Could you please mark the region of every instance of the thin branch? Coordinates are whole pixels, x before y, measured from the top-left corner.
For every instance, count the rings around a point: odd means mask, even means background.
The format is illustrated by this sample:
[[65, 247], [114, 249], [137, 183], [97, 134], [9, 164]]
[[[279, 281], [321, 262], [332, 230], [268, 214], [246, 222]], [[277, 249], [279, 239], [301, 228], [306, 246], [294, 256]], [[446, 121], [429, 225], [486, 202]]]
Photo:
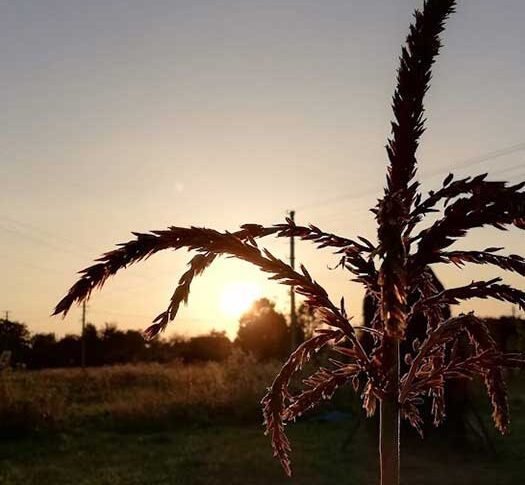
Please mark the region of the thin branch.
[[461, 268], [465, 263], [482, 264], [492, 264], [504, 270], [515, 272], [525, 277], [525, 258], [518, 255], [513, 254], [506, 256], [494, 254], [493, 252], [502, 248], [489, 248], [482, 251], [459, 251], [441, 252], [441, 258], [446, 262], [451, 262]]
[[411, 387], [414, 380], [424, 361], [436, 347], [442, 346], [456, 337], [460, 331], [464, 329], [465, 325], [477, 318], [470, 314], [465, 314], [457, 317], [453, 317], [442, 323], [430, 332], [426, 339], [421, 345], [417, 354], [412, 361], [409, 370], [401, 380], [400, 403], [404, 402], [412, 391]]
[[[338, 236], [334, 234], [323, 231], [316, 226], [312, 225], [306, 226], [298, 226], [291, 219], [287, 218], [285, 224], [277, 224], [273, 226], [267, 227], [256, 224], [245, 224], [241, 226], [241, 229], [246, 232], [249, 237], [254, 239], [266, 236], [271, 234], [277, 237], [283, 237], [288, 238], [294, 236], [306, 241], [310, 241], [316, 244], [320, 248], [330, 248], [335, 250], [335, 254], [342, 254], [342, 265], [358, 277], [354, 281], [362, 282], [373, 291], [378, 291], [377, 284], [377, 274], [372, 257], [371, 257], [377, 249], [371, 242], [364, 238], [358, 237], [362, 242], [360, 243], [354, 240]], [[239, 231], [239, 237], [244, 238], [246, 235]], [[368, 253], [369, 257], [366, 259], [361, 255]]]
[[[167, 309], [156, 317], [153, 321], [154, 324], [160, 325], [160, 327], [165, 328], [169, 321], [173, 321], [176, 316], [181, 303], [187, 304], [190, 291], [190, 286], [194, 277], [200, 275], [212, 264], [216, 257], [216, 255], [212, 253], [205, 253], [203, 254], [198, 254], [191, 259], [189, 263], [190, 268], [183, 274], [179, 280], [178, 285], [171, 298]], [[151, 338], [155, 336], [147, 333], [147, 330], [145, 334], [146, 338]]]
[[[343, 329], [349, 337], [355, 339], [355, 345], [359, 346], [352, 326], [339, 308], [331, 302], [326, 291], [316, 282], [311, 277], [304, 266], [301, 267], [302, 274], [296, 271], [266, 250], [261, 251], [255, 244], [243, 240], [231, 233], [222, 233], [208, 228], [185, 228], [173, 227], [166, 230], [153, 232], [146, 234], [135, 234], [136, 239], [120, 245], [118, 249], [105, 254], [98, 259], [99, 263], [82, 271], [80, 280], [74, 285], [56, 307], [54, 314], [66, 314], [74, 302], [81, 302], [88, 297], [93, 289], [102, 287], [109, 277], [128, 265], [146, 258], [163, 249], [179, 249], [183, 247], [201, 252], [205, 254], [210, 253], [217, 255], [229, 255], [248, 262], [271, 274], [270, 278], [286, 285], [295, 287], [295, 291], [306, 298], [306, 303], [319, 310], [325, 324]], [[150, 334], [159, 333], [165, 326], [156, 322], [149, 330]]]
[[290, 380], [295, 372], [301, 369], [314, 353], [320, 350], [331, 341], [337, 342], [341, 340], [345, 337], [344, 333], [340, 330], [320, 330], [319, 334], [304, 342], [292, 353], [274, 380], [266, 395], [262, 399], [264, 422], [266, 429], [266, 434], [270, 435], [274, 454], [279, 460], [287, 475], [291, 477], [291, 471], [289, 453], [291, 450], [289, 441], [284, 431], [284, 422], [283, 415], [286, 408], [286, 403], [289, 398], [288, 387]]
[[293, 398], [291, 403], [284, 411], [282, 416], [284, 421], [292, 421], [317, 405], [324, 400], [330, 400], [338, 388], [345, 384], [350, 378], [360, 372], [360, 366], [356, 365], [352, 367], [353, 373], [349, 372], [349, 366], [346, 366], [346, 373], [337, 373], [324, 368], [320, 369], [303, 381], [308, 388], [297, 396]]
[[97, 259], [99, 263], [80, 271], [81, 276], [54, 310], [53, 315], [61, 314], [66, 315], [73, 303], [79, 303], [89, 297], [93, 289], [102, 287], [106, 280], [119, 270], [149, 257], [159, 251], [170, 248], [179, 249], [185, 247], [206, 253], [194, 257], [189, 263], [190, 269], [182, 276], [166, 310], [157, 316], [153, 322], [159, 326], [150, 327], [150, 331], [164, 328], [167, 323], [175, 317], [181, 302], [187, 302], [191, 283], [195, 275], [200, 275], [214, 260], [216, 256], [227, 252], [218, 253], [206, 250], [206, 246], [222, 235], [227, 235], [233, 240], [249, 242], [251, 246], [256, 247], [255, 239], [274, 234], [278, 237], [289, 237], [293, 235], [302, 239], [313, 241], [320, 247], [331, 247], [336, 249], [336, 253], [343, 253], [352, 271], [360, 273], [360, 278], [372, 285], [377, 280], [372, 261], [367, 261], [360, 255], [360, 251], [371, 251], [374, 247], [365, 239], [366, 245], [322, 231], [314, 226], [297, 226], [291, 219], [287, 219], [287, 223], [266, 227], [254, 224], [245, 224], [240, 230], [233, 233], [221, 233], [211, 229], [191, 227], [191, 228], [172, 227], [164, 231], [154, 231], [146, 234], [134, 233], [136, 239], [119, 245], [118, 249], [106, 253]]
[[441, 261], [440, 252], [452, 244], [459, 238], [465, 236], [470, 229], [491, 225], [500, 230], [505, 230], [506, 226], [513, 225], [521, 229], [525, 229], [525, 193], [519, 191], [523, 186], [523, 184], [507, 187], [502, 184], [489, 189], [476, 191], [472, 195], [458, 199], [445, 210], [444, 216], [428, 228], [420, 232], [412, 241], [419, 240], [417, 251], [410, 259], [410, 267], [412, 272], [416, 273], [420, 269], [429, 264]]
[[501, 278], [495, 278], [487, 281], [474, 281], [467, 285], [443, 290], [435, 295], [430, 297], [421, 299], [412, 306], [411, 311], [412, 314], [436, 306], [442, 306], [450, 304], [457, 304], [462, 300], [466, 300], [474, 298], [480, 298], [482, 299], [491, 298], [519, 305], [525, 311], [525, 292], [517, 289], [505, 284], [498, 284]]
[[[406, 235], [410, 234], [417, 223], [421, 221], [423, 216], [436, 211], [435, 206], [443, 200], [446, 207], [451, 200], [463, 195], [471, 195], [481, 192], [496, 195], [498, 191], [504, 190], [506, 186], [506, 182], [498, 181], [486, 181], [487, 173], [472, 177], [468, 177], [453, 181], [453, 174], [449, 174], [444, 180], [440, 189], [436, 191], [430, 191], [425, 199], [421, 200], [421, 197], [416, 201], [414, 209], [410, 214], [409, 226]], [[519, 184], [512, 187], [513, 190], [517, 191], [521, 189], [525, 184]]]

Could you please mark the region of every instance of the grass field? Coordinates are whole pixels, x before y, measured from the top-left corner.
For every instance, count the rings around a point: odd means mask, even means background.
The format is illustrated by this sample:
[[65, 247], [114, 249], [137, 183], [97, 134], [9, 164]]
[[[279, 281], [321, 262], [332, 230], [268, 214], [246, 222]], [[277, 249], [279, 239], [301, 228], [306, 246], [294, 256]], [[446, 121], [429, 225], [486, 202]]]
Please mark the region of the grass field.
[[[210, 364], [195, 367], [127, 366], [91, 370], [84, 374], [78, 370], [62, 370], [3, 374], [1, 384], [0, 484], [16, 485], [65, 484], [85, 485], [104, 484], [333, 484], [377, 484], [377, 439], [370, 425], [361, 427], [345, 450], [341, 447], [353, 425], [352, 418], [333, 423], [318, 422], [312, 417], [289, 427], [293, 450], [294, 478], [288, 481], [271, 453], [268, 439], [263, 436], [258, 401], [273, 375], [275, 365], [260, 366], [252, 361], [239, 358], [222, 365]], [[474, 441], [467, 447], [452, 450], [444, 441], [432, 439], [421, 441], [412, 434], [403, 437], [402, 472], [404, 485], [521, 484], [525, 470], [525, 402], [522, 384], [518, 383], [512, 391], [513, 420], [510, 437], [500, 438], [492, 431], [497, 454], [491, 454]], [[336, 400], [338, 409], [347, 398], [344, 394]]]
[[[8, 485], [73, 484], [79, 485], [158, 484], [307, 484], [377, 484], [377, 449], [364, 433], [358, 433], [350, 446], [342, 451], [341, 444], [346, 437], [347, 427], [340, 424], [300, 423], [292, 428], [294, 476], [291, 480], [287, 479], [271, 455], [267, 440], [258, 426], [227, 426], [189, 427], [148, 433], [142, 432], [123, 433], [84, 429], [62, 433], [22, 437], [0, 441], [0, 483]], [[480, 450], [453, 452], [443, 447], [411, 442], [403, 451], [402, 470], [404, 484], [449, 485], [483, 484], [502, 485], [523, 483], [525, 448], [522, 437], [515, 434], [504, 441], [498, 440], [497, 447], [499, 455], [494, 457]]]
[[260, 415], [260, 400], [279, 368], [278, 363], [258, 363], [243, 354], [236, 354], [226, 362], [185, 365], [178, 363], [164, 366], [155, 364], [125, 365], [88, 369], [84, 372], [80, 369], [53, 369], [38, 371], [21, 371], [5, 372], [0, 375], [0, 431], [19, 431], [60, 430], [94, 423], [106, 427], [162, 427], [167, 423], [193, 422], [206, 423], [217, 420], [237, 423], [258, 420]]

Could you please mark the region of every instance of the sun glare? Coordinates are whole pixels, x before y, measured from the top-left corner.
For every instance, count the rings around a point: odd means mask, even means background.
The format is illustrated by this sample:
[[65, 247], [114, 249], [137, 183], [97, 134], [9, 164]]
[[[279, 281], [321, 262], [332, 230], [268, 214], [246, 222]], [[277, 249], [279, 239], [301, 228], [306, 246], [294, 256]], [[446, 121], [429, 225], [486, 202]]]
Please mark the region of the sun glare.
[[220, 305], [223, 312], [230, 316], [238, 317], [248, 309], [254, 301], [258, 299], [261, 295], [261, 290], [259, 286], [252, 282], [235, 282], [224, 287], [221, 297]]

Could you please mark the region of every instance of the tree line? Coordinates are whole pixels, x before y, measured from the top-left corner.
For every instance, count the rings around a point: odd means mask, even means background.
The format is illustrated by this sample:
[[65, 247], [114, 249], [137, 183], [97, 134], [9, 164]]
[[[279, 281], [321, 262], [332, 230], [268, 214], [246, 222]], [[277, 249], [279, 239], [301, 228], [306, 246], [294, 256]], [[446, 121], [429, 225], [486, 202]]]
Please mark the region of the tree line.
[[[253, 354], [258, 360], [283, 359], [290, 351], [292, 340], [292, 329], [284, 314], [275, 309], [275, 303], [265, 297], [255, 302], [249, 311], [241, 316], [236, 337], [233, 341], [228, 338], [225, 332], [213, 330], [207, 334], [187, 338], [177, 335], [167, 338], [145, 339], [140, 331], [119, 329], [115, 324], [107, 324], [99, 330], [92, 324], [87, 324], [84, 333], [86, 365], [90, 367], [108, 365], [145, 362], [165, 363], [177, 360], [187, 363], [203, 361], [223, 361], [236, 349]], [[66, 367], [77, 367], [81, 365], [81, 336], [72, 334], [59, 338], [53, 333], [31, 333], [24, 323], [3, 319], [0, 323], [0, 366], [10, 366], [34, 369]], [[525, 327], [522, 319], [510, 317], [485, 319], [493, 336], [502, 349], [509, 351], [523, 350], [525, 346]], [[297, 312], [296, 342], [300, 343], [312, 335], [319, 322], [316, 317], [305, 305], [301, 305]]]
[[[86, 324], [84, 334], [85, 364], [89, 367], [129, 363], [148, 362], [164, 363], [177, 360], [188, 363], [202, 361], [221, 361], [227, 358], [235, 348], [254, 355], [258, 360], [282, 359], [289, 353], [292, 341], [292, 331], [296, 332], [296, 342], [301, 342], [311, 334], [318, 323], [314, 314], [303, 305], [298, 308], [296, 329], [292, 330], [284, 314], [276, 310], [275, 303], [266, 298], [262, 298], [254, 302], [250, 310], [241, 316], [236, 337], [233, 341], [228, 338], [225, 332], [213, 330], [208, 334], [187, 338], [177, 335], [167, 338], [144, 339], [142, 332], [135, 330], [123, 330], [112, 324], [107, 324], [100, 330], [92, 324]], [[68, 334], [58, 339], [54, 333], [39, 333], [31, 334], [26, 324], [4, 319], [0, 323], [0, 365], [35, 369], [63, 367], [77, 367], [81, 365], [82, 339], [80, 335]]]

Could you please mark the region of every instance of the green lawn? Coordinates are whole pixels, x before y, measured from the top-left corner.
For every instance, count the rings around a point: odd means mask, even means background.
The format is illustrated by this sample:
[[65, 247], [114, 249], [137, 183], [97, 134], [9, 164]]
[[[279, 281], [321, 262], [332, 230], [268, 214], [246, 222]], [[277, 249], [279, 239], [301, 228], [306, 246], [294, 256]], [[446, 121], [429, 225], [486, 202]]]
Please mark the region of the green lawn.
[[[271, 455], [268, 442], [257, 426], [188, 427], [152, 433], [78, 430], [73, 432], [54, 434], [49, 433], [8, 439], [4, 437], [0, 442], [0, 483], [13, 485], [70, 484], [80, 485], [157, 484], [334, 484], [377, 484], [377, 452], [372, 439], [365, 430], [361, 430], [347, 449], [343, 451], [340, 446], [347, 435], [348, 424], [301, 423], [292, 427], [290, 433], [294, 450], [293, 456], [294, 476], [292, 480], [287, 479]], [[403, 484], [450, 485], [482, 484], [501, 485], [523, 483], [525, 456], [525, 442], [515, 433], [508, 438], [495, 440], [499, 456], [493, 457], [486, 452], [473, 449], [461, 452], [454, 452], [441, 446], [408, 438], [403, 454]], [[525, 418], [516, 423], [521, 430]]]

